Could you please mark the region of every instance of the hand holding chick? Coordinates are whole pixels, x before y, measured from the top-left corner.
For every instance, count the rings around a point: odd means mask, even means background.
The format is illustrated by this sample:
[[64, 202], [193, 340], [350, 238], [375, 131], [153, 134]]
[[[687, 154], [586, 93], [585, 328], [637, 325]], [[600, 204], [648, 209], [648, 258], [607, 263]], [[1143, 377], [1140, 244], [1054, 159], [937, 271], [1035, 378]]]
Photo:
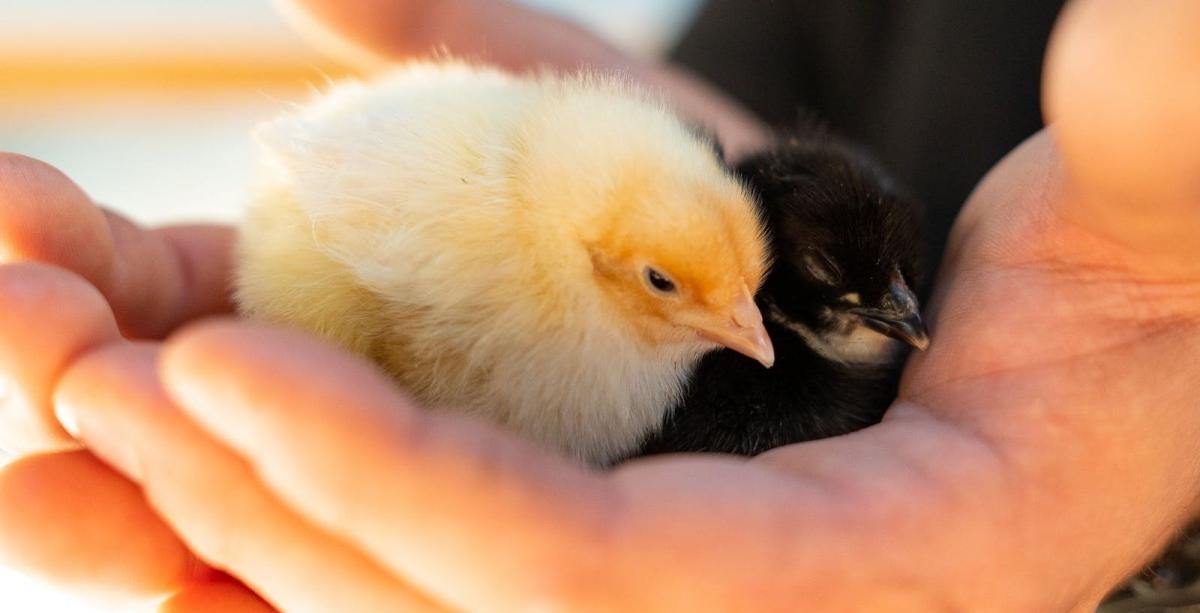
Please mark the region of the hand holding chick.
[[[746, 596], [790, 610], [797, 590], [829, 597], [824, 606], [851, 608], [873, 601], [925, 611], [932, 604], [1052, 610], [1092, 604], [1123, 563], [1163, 537], [1193, 487], [1188, 460], [1195, 429], [1188, 387], [1177, 385], [1196, 337], [1194, 241], [1153, 242], [1147, 229], [1170, 229], [1170, 236], [1187, 237], [1197, 218], [1182, 207], [1184, 176], [1156, 163], [1157, 141], [1180, 143], [1177, 126], [1196, 126], [1178, 113], [1187, 94], [1185, 87], [1157, 93], [1141, 75], [1185, 77], [1190, 55], [1146, 53], [1146, 37], [1137, 35], [1133, 64], [1095, 62], [1119, 70], [1074, 76], [1094, 89], [1116, 85], [1148, 106], [1137, 117], [1172, 117], [1170, 133], [1150, 128], [1125, 133], [1079, 120], [1097, 116], [1093, 100], [1068, 87], [1055, 116], [1072, 115], [1058, 134], [1123, 156], [1131, 175], [1177, 191], [1178, 198], [1082, 198], [1063, 174], [1056, 147], [1044, 136], [1023, 147], [998, 169], [965, 217], [935, 302], [940, 360], [920, 360], [925, 407], [938, 409], [936, 419], [922, 419], [921, 408], [854, 437], [800, 446], [750, 462], [727, 463], [714, 479], [714, 459], [648, 464], [620, 476], [620, 488], [638, 494], [636, 512], [609, 516], [619, 529], [590, 531], [574, 528], [570, 514], [545, 521], [565, 501], [575, 500], [592, 475], [550, 479], [550, 458], [509, 464], [498, 489], [481, 494], [469, 471], [442, 472], [440, 487], [422, 507], [461, 504], [478, 515], [450, 514], [436, 534], [462, 546], [403, 552], [406, 560], [453, 561], [453, 571], [438, 574], [447, 595], [473, 595], [477, 611], [528, 604], [528, 597], [545, 596], [546, 567], [496, 564], [498, 548], [516, 541], [541, 554], [557, 545], [552, 588], [599, 584], [610, 589], [552, 593], [573, 607], [604, 606], [594, 600], [629, 587], [624, 605], [678, 603], [671, 598], [703, 597], [696, 607], [743, 604]], [[429, 447], [393, 466], [373, 467], [353, 455], [376, 430], [368, 428], [339, 448], [286, 446], [300, 427], [289, 406], [304, 399], [306, 377], [288, 378], [268, 362], [212, 366], [240, 378], [242, 406], [222, 428], [232, 433], [262, 413], [262, 402], [275, 402], [275, 428], [263, 431], [273, 450], [257, 449], [256, 460], [279, 465], [327, 462], [303, 477], [354, 474], [378, 491], [374, 476], [406, 483], [429, 476]], [[0, 347], [13, 355], [56, 361], [53, 370], [9, 372], [19, 397], [48, 387], [72, 365], [69, 354], [47, 356], [47, 339], [95, 342], [95, 334], [55, 327], [35, 315], [11, 320], [39, 335], [8, 335]], [[300, 572], [298, 559], [280, 555], [281, 547], [297, 544], [269, 531], [245, 534], [237, 554], [221, 561], [293, 577], [292, 588], [318, 602], [337, 590]], [[74, 229], [4, 237], [9, 255], [40, 245], [52, 259], [87, 248], [97, 232], [80, 232], [82, 217], [45, 218], [34, 228]], [[0, 199], [6, 233], [14, 229], [7, 205], [24, 200], [39, 215], [58, 192], [23, 188], [40, 174], [0, 166]], [[524, 508], [529, 517], [498, 536], [492, 506], [512, 500], [518, 474], [542, 497]], [[143, 535], [112, 515], [64, 513], [58, 528]], [[682, 536], [706, 524], [723, 540], [716, 559], [680, 548]], [[1198, 23], [1179, 16], [1187, 2], [1177, 2], [1134, 34], [1152, 33], [1152, 41], [1196, 39], [1161, 37], [1164, 27]], [[386, 526], [429, 532], [428, 515], [369, 506]], [[1003, 258], [1031, 237], [1063, 266], [1050, 268]], [[1094, 314], [1132, 291], [1144, 297], [1136, 318], [1096, 321]], [[358, 379], [330, 368], [325, 400], [359, 397]], [[125, 440], [96, 418], [88, 430], [93, 439], [174, 450], [176, 441]], [[110, 378], [100, 381], [115, 411], [136, 409], [127, 399], [140, 387]], [[1085, 59], [1112, 48], [1129, 57], [1129, 36], [1108, 37], [1088, 45]], [[251, 513], [207, 533], [219, 545], [229, 545], [228, 533], [257, 519]], [[492, 468], [494, 440], [463, 447], [480, 454], [476, 468]], [[229, 507], [198, 495], [187, 509], [219, 516]], [[46, 310], [29, 292], [4, 291], [5, 313], [15, 302]], [[301, 344], [276, 346], [265, 355], [304, 362]], [[645, 572], [655, 542], [679, 556]], [[626, 555], [598, 572], [592, 562], [598, 543], [605, 553]], [[1130, 246], [1172, 250], [1159, 258], [1129, 258]], [[482, 597], [478, 588], [499, 582], [511, 587], [503, 599]], [[0, 499], [11, 513], [30, 512], [29, 497]], [[724, 509], [699, 496], [704, 489], [734, 498]], [[146, 484], [156, 493], [186, 486], [177, 479]], [[1123, 6], [1144, 15], [1144, 5], [1096, 2], [1119, 15]], [[324, 490], [331, 501], [341, 500], [346, 478]], [[1150, 505], [1157, 511], [1144, 523], [1125, 520]], [[196, 373], [199, 389], [231, 392]], [[1108, 207], [1080, 233], [1080, 216]], [[857, 571], [841, 578], [830, 574], [831, 562]], [[333, 400], [324, 414], [335, 424], [342, 405]], [[1084, 355], [1073, 350], [1080, 341], [1102, 341]], [[1062, 403], [1030, 404], [1029, 399], [1049, 393]], [[263, 355], [262, 348], [244, 342], [239, 355]], [[126, 274], [105, 291], [131, 289]], [[124, 258], [131, 271], [146, 269], [145, 260]], [[156, 290], [181, 279], [152, 277]], [[187, 475], [203, 475], [212, 464], [200, 462]], [[244, 331], [234, 329], [228, 342], [247, 341]], [[731, 509], [745, 519], [730, 530]], [[230, 409], [235, 401], [196, 409]], [[167, 308], [160, 316], [179, 318], [181, 312]], [[1098, 389], [1095, 374], [1112, 375]], [[1071, 158], [1085, 167], [1092, 155]], [[1104, 261], [1120, 269], [1088, 267]], [[1072, 82], [1053, 70], [1050, 79]], [[43, 534], [61, 536], [45, 523]], [[0, 522], [6, 534], [17, 524]], [[981, 292], [993, 300], [970, 300]]]
[[426, 406], [477, 415], [595, 465], [631, 452], [675, 402], [695, 362], [707, 351], [723, 345], [770, 366], [774, 352], [753, 299], [767, 268], [765, 241], [754, 203], [738, 181], [725, 170], [710, 146], [661, 106], [616, 80], [597, 76], [517, 78], [492, 70], [447, 63], [411, 65], [373, 84], [343, 86], [303, 112], [268, 123], [258, 134], [267, 149], [262, 180], [242, 232], [236, 297], [241, 311], [251, 318], [301, 327], [375, 361]]

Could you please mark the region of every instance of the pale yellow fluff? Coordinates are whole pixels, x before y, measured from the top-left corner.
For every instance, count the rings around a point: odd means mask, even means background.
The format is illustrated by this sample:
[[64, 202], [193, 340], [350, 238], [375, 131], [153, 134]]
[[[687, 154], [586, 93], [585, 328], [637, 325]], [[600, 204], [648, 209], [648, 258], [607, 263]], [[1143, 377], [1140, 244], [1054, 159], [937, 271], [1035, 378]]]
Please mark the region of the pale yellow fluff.
[[[591, 76], [518, 78], [496, 71], [453, 62], [408, 65], [374, 82], [341, 84], [307, 108], [263, 125], [256, 134], [263, 147], [261, 175], [243, 228], [236, 298], [245, 316], [302, 327], [376, 361], [427, 407], [460, 411], [500, 423], [531, 439], [596, 465], [631, 451], [668, 411], [696, 358], [716, 345], [675, 324], [676, 318], [725, 309], [740, 283], [755, 291], [765, 271], [764, 243], [751, 201], [708, 146], [657, 103], [615, 79]], [[651, 264], [669, 273], [681, 287], [670, 300], [645, 288], [634, 268]]]

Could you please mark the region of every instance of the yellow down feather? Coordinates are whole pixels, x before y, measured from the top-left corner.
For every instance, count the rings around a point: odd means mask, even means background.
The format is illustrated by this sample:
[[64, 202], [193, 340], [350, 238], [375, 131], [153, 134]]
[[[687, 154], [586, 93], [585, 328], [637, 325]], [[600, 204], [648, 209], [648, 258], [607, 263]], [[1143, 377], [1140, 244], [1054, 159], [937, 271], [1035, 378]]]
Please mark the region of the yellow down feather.
[[[589, 463], [604, 464], [633, 449], [669, 410], [696, 359], [717, 345], [697, 335], [689, 322], [723, 317], [741, 292], [758, 290], [766, 264], [762, 230], [749, 196], [723, 167], [710, 146], [656, 102], [618, 80], [595, 76], [518, 78], [494, 70], [450, 62], [408, 65], [374, 82], [342, 84], [301, 111], [267, 123], [255, 134], [263, 146], [261, 172], [242, 232], [236, 296], [241, 311], [249, 317], [301, 327], [375, 361], [427, 407], [477, 415]], [[666, 274], [677, 288], [670, 295], [646, 284], [649, 267]]]

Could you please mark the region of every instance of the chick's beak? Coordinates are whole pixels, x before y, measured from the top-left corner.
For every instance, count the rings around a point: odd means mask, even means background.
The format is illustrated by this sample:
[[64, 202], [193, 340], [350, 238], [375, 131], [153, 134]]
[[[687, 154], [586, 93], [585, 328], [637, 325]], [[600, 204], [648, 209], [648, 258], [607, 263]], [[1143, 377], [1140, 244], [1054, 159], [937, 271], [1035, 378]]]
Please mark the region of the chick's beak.
[[769, 369], [773, 366], [775, 359], [774, 348], [763, 323], [762, 316], [748, 290], [744, 288], [727, 317], [718, 318], [715, 322], [695, 326], [702, 337], [756, 360]]
[[918, 301], [912, 291], [905, 283], [901, 275], [897, 274], [893, 276], [889, 291], [893, 308], [888, 309], [854, 308], [849, 310], [860, 317], [866, 326], [880, 333], [902, 341], [919, 350], [925, 350], [930, 343], [925, 325], [920, 317]]

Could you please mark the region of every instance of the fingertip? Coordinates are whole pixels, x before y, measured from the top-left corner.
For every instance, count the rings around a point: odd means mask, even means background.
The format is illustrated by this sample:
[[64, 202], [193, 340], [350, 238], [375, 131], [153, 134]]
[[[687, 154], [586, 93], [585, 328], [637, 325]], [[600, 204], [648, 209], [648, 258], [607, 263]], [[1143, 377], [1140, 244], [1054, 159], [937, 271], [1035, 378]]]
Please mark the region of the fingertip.
[[98, 208], [80, 188], [54, 166], [18, 154], [0, 153], [0, 263], [21, 262], [42, 262], [77, 273], [100, 290], [112, 306], [122, 330], [132, 337], [159, 338], [184, 321], [200, 315], [230, 310], [230, 275], [235, 234], [232, 229], [212, 226], [193, 226], [147, 231], [119, 215]]
[[1043, 104], [1048, 119], [1053, 122], [1073, 181], [1088, 191], [1118, 199], [1162, 203], [1196, 202], [1200, 195], [1200, 82], [1200, 4], [1192, 0], [1076, 0], [1069, 5], [1058, 22], [1047, 55]]
[[231, 345], [236, 346], [239, 338], [245, 338], [242, 329], [253, 325], [241, 323], [231, 318], [208, 318], [185, 326], [164, 341], [158, 363], [159, 379], [183, 412], [190, 413], [192, 406], [205, 406], [209, 384], [217, 384], [226, 378], [225, 370], [236, 368], [223, 357], [229, 354]]
[[351, 2], [332, 0], [276, 0], [275, 4], [298, 32], [315, 46], [336, 59], [369, 71], [376, 71], [387, 67], [389, 60], [408, 56], [423, 51], [435, 43], [429, 39], [431, 15], [447, 3], [434, 0], [413, 0], [405, 2], [394, 2], [387, 0], [358, 0]]
[[[239, 359], [239, 350], [244, 347], [261, 348], [264, 344], [268, 346], [279, 339], [274, 330], [256, 323], [241, 321], [231, 317], [213, 317], [186, 325], [164, 342], [160, 364], [160, 372], [167, 383], [184, 380], [197, 373], [204, 373], [215, 367], [223, 370], [233, 360]], [[200, 378], [206, 378], [205, 374], [200, 374]]]
[[231, 318], [211, 318], [188, 325], [166, 340], [159, 363], [160, 380], [181, 410], [191, 415], [202, 425], [221, 419], [220, 414], [227, 411], [239, 414], [235, 407], [256, 407], [279, 397], [289, 397], [311, 382], [294, 367], [297, 362], [307, 369], [322, 362], [331, 349], [299, 332]]
[[225, 317], [217, 316], [190, 323], [171, 336], [165, 343], [168, 351], [193, 352], [227, 351], [247, 345], [267, 347], [279, 345], [298, 345], [310, 348], [330, 349], [329, 345], [317, 338], [300, 330], [256, 321], [249, 321], [235, 317]]
[[194, 353], [201, 353], [220, 350], [226, 346], [247, 337], [252, 331], [266, 327], [255, 322], [250, 322], [233, 317], [211, 317], [184, 325], [164, 342], [164, 361], [170, 360], [170, 356], [177, 354], [184, 356]]
[[6, 427], [0, 431], [0, 446], [16, 451], [57, 448], [73, 444], [69, 435], [60, 426], [53, 413], [53, 391], [62, 373], [75, 358], [89, 350], [120, 338], [112, 313], [104, 299], [93, 286], [75, 274], [55, 267], [33, 263], [0, 265], [0, 370], [7, 378], [8, 396], [0, 399], [0, 416]]
[[300, 331], [270, 325], [227, 318], [212, 318], [188, 326], [167, 340], [160, 364], [160, 374], [169, 389], [188, 390], [194, 382], [207, 388], [210, 381], [238, 382], [246, 392], [289, 393], [299, 384], [321, 389], [322, 383], [345, 392], [348, 388], [368, 393], [392, 388], [373, 367], [360, 357], [348, 354], [320, 339]]
[[114, 343], [94, 349], [74, 361], [64, 372], [53, 395], [53, 402], [57, 414], [63, 415], [62, 420], [71, 423], [76, 435], [90, 449], [109, 464], [134, 480], [145, 478], [144, 459], [139, 455], [140, 443], [152, 428], [146, 421], [158, 415], [166, 401], [156, 374], [158, 347], [147, 344]]
[[100, 288], [109, 286], [114, 248], [104, 216], [82, 189], [56, 168], [38, 160], [17, 154], [0, 152], [0, 262], [40, 261], [74, 271]]

